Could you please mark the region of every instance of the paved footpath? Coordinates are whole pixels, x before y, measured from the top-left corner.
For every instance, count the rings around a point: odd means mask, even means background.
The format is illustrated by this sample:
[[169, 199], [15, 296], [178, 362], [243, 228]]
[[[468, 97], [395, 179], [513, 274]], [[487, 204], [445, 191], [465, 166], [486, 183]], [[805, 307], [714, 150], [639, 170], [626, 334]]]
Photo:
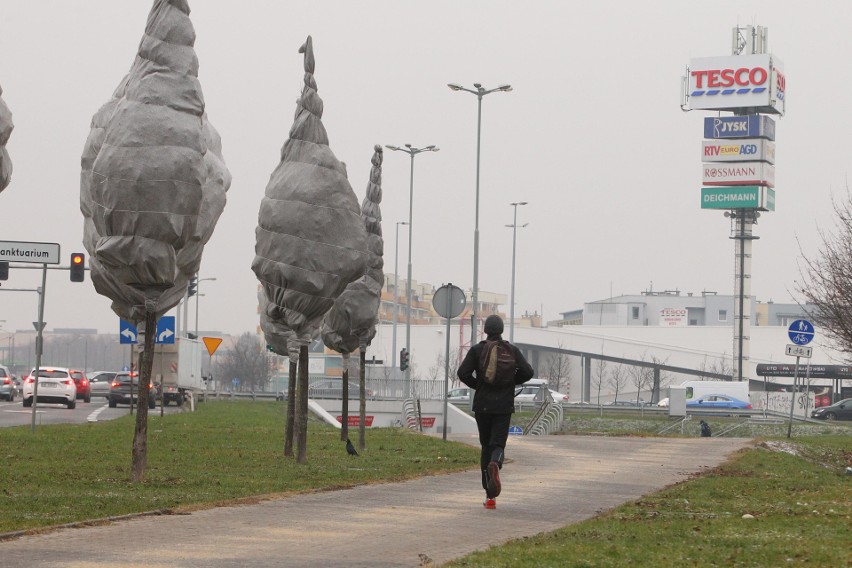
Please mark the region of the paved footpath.
[[[497, 510], [484, 510], [479, 471], [432, 476], [401, 483], [358, 486], [352, 489], [294, 496], [250, 505], [214, 508], [185, 515], [134, 518], [103, 526], [66, 529], [0, 542], [0, 566], [65, 568], [194, 567], [389, 567], [421, 565], [427, 557], [437, 564], [511, 539], [548, 531], [579, 521], [720, 464], [735, 451], [750, 444], [749, 439], [711, 438], [621, 438], [577, 436], [512, 437], [507, 448], [507, 461], [501, 474], [503, 493], [497, 500]], [[458, 440], [475, 443], [473, 438], [458, 436]]]

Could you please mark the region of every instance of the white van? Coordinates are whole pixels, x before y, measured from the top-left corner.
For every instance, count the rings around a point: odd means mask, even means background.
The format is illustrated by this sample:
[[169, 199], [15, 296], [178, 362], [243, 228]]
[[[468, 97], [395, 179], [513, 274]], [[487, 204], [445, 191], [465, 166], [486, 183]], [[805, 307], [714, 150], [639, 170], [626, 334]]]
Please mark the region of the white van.
[[699, 398], [706, 395], [724, 395], [732, 397], [745, 402], [749, 401], [748, 381], [700, 381], [693, 380], [684, 382], [680, 385], [686, 390], [685, 396], [688, 403], [691, 400]]

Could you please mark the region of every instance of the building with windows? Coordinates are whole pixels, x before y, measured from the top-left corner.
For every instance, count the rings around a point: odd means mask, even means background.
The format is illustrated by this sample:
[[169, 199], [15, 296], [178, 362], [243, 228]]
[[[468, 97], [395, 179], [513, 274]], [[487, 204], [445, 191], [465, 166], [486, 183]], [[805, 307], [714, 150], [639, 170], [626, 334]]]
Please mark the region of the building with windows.
[[[574, 310], [561, 313], [562, 319], [547, 323], [557, 327], [569, 325], [602, 326], [655, 326], [670, 327], [693, 326], [733, 326], [737, 296], [704, 291], [699, 294], [683, 293], [679, 290], [648, 291], [635, 295], [626, 295], [585, 303], [582, 310]], [[778, 304], [771, 301], [764, 303], [752, 298], [745, 298], [747, 305], [745, 312], [750, 314], [751, 324], [755, 326], [788, 326], [793, 320], [808, 318], [809, 307], [796, 304]]]

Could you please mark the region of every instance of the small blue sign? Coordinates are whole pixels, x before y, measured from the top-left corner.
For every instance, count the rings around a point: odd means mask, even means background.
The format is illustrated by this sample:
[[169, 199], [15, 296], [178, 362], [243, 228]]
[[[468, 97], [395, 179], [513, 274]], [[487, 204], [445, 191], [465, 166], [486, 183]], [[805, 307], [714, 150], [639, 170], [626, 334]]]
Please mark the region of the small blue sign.
[[157, 321], [155, 343], [160, 344], [175, 344], [175, 316], [163, 316]]
[[511, 426], [509, 429], [509, 434], [516, 435], [522, 435], [523, 433], [523, 429], [519, 426]]
[[122, 319], [120, 319], [119, 329], [120, 328], [119, 336], [120, 334], [120, 344], [134, 344], [138, 343], [138, 330], [134, 325]]
[[775, 141], [775, 121], [766, 115], [747, 115], [745, 116], [721, 116], [704, 118], [704, 137], [710, 139], [753, 138], [764, 138]]
[[122, 367], [122, 371], [125, 372], [130, 371], [130, 370], [129, 366], [125, 365]]
[[232, 379], [232, 384], [234, 387], [238, 387], [240, 384], [240, 379], [235, 377], [235, 378]]
[[815, 334], [814, 327], [808, 320], [796, 320], [788, 327], [788, 334], [790, 341], [797, 345], [805, 345], [811, 342]]

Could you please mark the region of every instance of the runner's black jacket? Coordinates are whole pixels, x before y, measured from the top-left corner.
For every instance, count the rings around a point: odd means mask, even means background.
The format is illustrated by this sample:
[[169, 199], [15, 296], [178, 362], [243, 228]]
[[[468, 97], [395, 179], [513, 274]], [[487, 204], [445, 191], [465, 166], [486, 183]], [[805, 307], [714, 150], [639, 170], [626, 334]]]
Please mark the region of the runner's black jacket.
[[[466, 385], [475, 390], [473, 402], [473, 412], [478, 413], [501, 414], [514, 412], [514, 396], [515, 386], [511, 385], [500, 388], [495, 387], [485, 382], [482, 377], [483, 373], [480, 368], [480, 355], [486, 341], [482, 341], [469, 350], [457, 372], [458, 378]], [[535, 375], [533, 369], [515, 345], [509, 344], [515, 355], [517, 365], [514, 383], [518, 385], [528, 381]], [[501, 340], [501, 335], [488, 335], [487, 340]]]

